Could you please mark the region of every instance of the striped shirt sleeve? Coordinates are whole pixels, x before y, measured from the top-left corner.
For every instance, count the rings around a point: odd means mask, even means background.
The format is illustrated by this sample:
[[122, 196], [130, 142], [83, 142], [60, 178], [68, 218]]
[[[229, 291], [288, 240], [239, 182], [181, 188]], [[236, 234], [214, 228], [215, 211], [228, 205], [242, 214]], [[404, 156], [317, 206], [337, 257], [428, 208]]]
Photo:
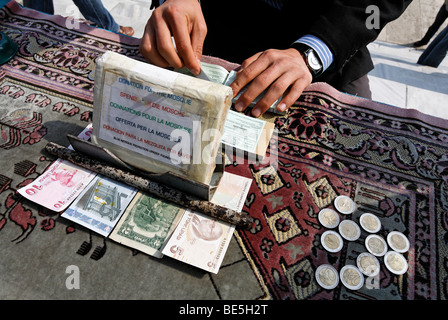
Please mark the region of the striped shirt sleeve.
[[329, 68], [333, 61], [333, 54], [326, 44], [323, 41], [316, 37], [312, 35], [305, 35], [297, 40], [295, 43], [302, 43], [314, 49], [318, 55], [322, 63], [323, 67], [323, 71], [324, 71]]

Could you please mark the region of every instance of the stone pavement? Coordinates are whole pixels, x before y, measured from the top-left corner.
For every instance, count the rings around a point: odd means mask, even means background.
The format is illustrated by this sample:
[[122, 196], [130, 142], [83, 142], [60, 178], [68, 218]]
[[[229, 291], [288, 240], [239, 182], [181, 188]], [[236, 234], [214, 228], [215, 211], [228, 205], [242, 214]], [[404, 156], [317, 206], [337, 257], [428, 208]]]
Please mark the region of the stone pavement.
[[423, 50], [379, 41], [377, 41], [368, 45], [375, 67], [369, 74], [369, 77], [372, 94], [372, 99], [378, 101], [399, 107], [416, 109], [424, 113], [434, 115], [448, 120], [448, 58], [444, 59], [438, 68], [415, 64]]
[[[389, 23], [382, 31], [377, 40], [385, 42], [404, 45], [413, 43], [423, 37], [429, 27], [432, 23], [444, 0], [413, 0], [401, 17], [396, 20]], [[440, 29], [447, 25], [448, 25], [448, 21], [445, 22]]]

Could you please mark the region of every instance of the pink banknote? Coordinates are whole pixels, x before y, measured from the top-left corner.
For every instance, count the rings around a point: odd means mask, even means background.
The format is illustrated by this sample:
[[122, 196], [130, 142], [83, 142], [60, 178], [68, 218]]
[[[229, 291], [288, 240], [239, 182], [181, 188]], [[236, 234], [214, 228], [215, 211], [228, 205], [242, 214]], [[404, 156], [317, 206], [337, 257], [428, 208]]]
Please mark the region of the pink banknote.
[[64, 160], [57, 159], [44, 173], [31, 183], [24, 187], [18, 190], [21, 195], [30, 200], [47, 208], [57, 212], [61, 212], [69, 206], [91, 181], [97, 174]]
[[[93, 179], [97, 174], [61, 159], [57, 159], [45, 172], [34, 181], [26, 186], [18, 190], [21, 195], [30, 200], [56, 212], [60, 212], [67, 208]], [[92, 132], [92, 124], [89, 124], [77, 137], [88, 141]], [[68, 148], [73, 150], [70, 144]]]

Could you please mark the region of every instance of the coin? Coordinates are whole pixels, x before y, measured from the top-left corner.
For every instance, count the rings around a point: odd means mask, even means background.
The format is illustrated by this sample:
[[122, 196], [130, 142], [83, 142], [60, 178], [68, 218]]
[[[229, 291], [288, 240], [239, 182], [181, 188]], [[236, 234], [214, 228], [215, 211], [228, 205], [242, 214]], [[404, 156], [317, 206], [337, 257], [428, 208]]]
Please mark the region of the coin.
[[342, 221], [341, 221], [338, 227], [339, 232], [343, 238], [350, 241], [354, 241], [358, 239], [361, 235], [361, 231], [358, 225], [355, 221], [349, 220], [344, 220]]
[[342, 249], [343, 244], [343, 240], [339, 234], [334, 231], [330, 230], [328, 230], [323, 233], [321, 237], [321, 242], [324, 248], [328, 251], [333, 253], [338, 252]]
[[384, 261], [386, 266], [389, 271], [395, 274], [399, 275], [403, 274], [407, 271], [408, 267], [408, 264], [406, 260], [402, 254], [395, 251], [389, 251], [385, 254], [384, 259]]
[[318, 267], [315, 273], [316, 279], [319, 285], [326, 289], [333, 289], [338, 285], [339, 281], [339, 277], [338, 273], [334, 267], [328, 264], [323, 264]]
[[366, 231], [370, 233], [375, 233], [379, 231], [381, 227], [381, 223], [379, 219], [376, 215], [369, 213], [365, 213], [360, 216], [360, 223], [362, 228]]
[[330, 229], [334, 228], [338, 225], [340, 220], [338, 215], [337, 212], [329, 208], [325, 208], [319, 211], [318, 218], [319, 222], [325, 227]]
[[346, 265], [341, 269], [340, 274], [340, 279], [343, 284], [349, 289], [353, 290], [357, 290], [361, 288], [363, 286], [364, 282], [364, 277], [363, 275], [358, 268], [352, 265]]
[[350, 214], [354, 212], [355, 210], [355, 204], [353, 200], [347, 196], [342, 195], [335, 198], [334, 203], [335, 207], [340, 213], [345, 214]]
[[382, 256], [386, 253], [388, 248], [387, 245], [386, 241], [380, 236], [373, 234], [366, 237], [365, 241], [365, 245], [368, 251], [375, 256]]
[[356, 259], [358, 269], [365, 275], [368, 276], [375, 276], [379, 273], [380, 269], [380, 264], [378, 259], [373, 255], [369, 253], [365, 252], [358, 255], [357, 260]]
[[393, 231], [388, 234], [387, 238], [387, 242], [392, 249], [400, 253], [404, 253], [408, 251], [410, 246], [409, 240], [407, 238], [403, 233], [397, 231]]

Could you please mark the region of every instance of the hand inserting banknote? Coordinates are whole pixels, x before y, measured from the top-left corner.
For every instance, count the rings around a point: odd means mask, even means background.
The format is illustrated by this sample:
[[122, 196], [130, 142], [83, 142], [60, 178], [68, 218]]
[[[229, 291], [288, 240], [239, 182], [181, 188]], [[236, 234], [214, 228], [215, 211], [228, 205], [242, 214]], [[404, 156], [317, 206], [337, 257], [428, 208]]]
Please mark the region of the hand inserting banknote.
[[207, 75], [204, 71], [202, 67], [201, 70], [198, 76], [196, 76], [197, 78], [202, 79], [208, 81], [210, 81], [209, 77]]

